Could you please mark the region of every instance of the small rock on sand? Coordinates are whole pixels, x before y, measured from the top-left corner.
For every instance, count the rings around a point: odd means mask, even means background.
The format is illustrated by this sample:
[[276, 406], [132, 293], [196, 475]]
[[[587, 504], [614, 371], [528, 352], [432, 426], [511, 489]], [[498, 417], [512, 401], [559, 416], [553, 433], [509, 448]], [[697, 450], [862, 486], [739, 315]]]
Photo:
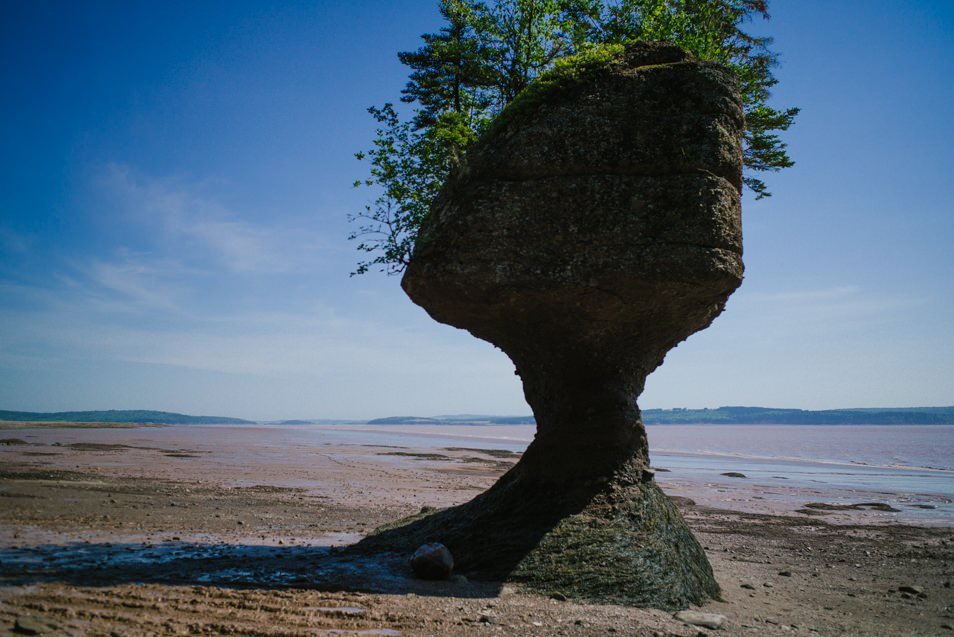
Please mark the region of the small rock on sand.
[[418, 578], [432, 580], [447, 579], [451, 574], [454, 564], [453, 558], [448, 548], [440, 543], [429, 543], [419, 547], [412, 556], [410, 561], [412, 569]]
[[21, 634], [32, 635], [39, 635], [48, 633], [57, 629], [58, 625], [54, 620], [40, 616], [21, 616], [16, 619], [14, 631]]
[[724, 476], [736, 478], [746, 478], [748, 477], [744, 474], [739, 472], [725, 472], [720, 475]]
[[688, 625], [699, 626], [715, 630], [720, 629], [725, 625], [726, 617], [722, 615], [689, 610], [685, 610], [675, 613], [674, 618]]

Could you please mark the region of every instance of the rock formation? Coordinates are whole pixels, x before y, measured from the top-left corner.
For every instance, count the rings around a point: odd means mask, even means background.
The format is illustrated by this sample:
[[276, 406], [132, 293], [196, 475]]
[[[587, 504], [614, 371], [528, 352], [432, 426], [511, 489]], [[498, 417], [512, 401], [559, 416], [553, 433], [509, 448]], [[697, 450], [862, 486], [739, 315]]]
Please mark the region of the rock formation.
[[697, 60], [672, 45], [640, 43], [580, 58], [545, 77], [508, 107], [443, 188], [421, 230], [415, 252], [401, 284], [408, 295], [438, 321], [464, 329], [502, 349], [513, 360], [537, 422], [538, 433], [519, 463], [489, 490], [471, 502], [385, 533], [370, 543], [443, 542], [454, 554], [459, 571], [526, 582], [537, 589], [582, 598], [675, 608], [719, 594], [707, 560], [674, 506], [655, 484], [649, 466], [646, 435], [636, 402], [646, 379], [673, 346], [712, 323], [742, 279], [740, 208], [742, 109], [731, 71]]

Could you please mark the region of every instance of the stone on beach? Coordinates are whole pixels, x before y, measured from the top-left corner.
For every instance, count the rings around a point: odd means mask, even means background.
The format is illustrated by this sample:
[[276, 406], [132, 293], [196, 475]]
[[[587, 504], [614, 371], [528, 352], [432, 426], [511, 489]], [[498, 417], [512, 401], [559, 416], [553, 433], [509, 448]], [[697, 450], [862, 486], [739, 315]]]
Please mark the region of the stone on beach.
[[683, 610], [675, 614], [674, 618], [688, 625], [698, 626], [715, 630], [723, 628], [727, 619], [724, 615], [688, 610]]
[[58, 625], [56, 621], [45, 617], [33, 615], [31, 616], [21, 616], [16, 619], [14, 627], [14, 631], [21, 634], [32, 635], [39, 635], [49, 633], [57, 629]]
[[454, 565], [453, 556], [446, 546], [440, 543], [429, 543], [421, 546], [415, 551], [410, 560], [411, 567], [418, 578], [432, 580], [440, 580], [450, 578]]

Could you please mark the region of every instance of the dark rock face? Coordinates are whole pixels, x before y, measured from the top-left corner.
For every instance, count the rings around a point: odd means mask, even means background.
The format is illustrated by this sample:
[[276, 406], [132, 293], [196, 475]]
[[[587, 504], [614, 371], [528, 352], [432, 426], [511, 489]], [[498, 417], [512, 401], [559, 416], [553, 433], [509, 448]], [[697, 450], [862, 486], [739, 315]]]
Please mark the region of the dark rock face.
[[[510, 575], [556, 588], [560, 563], [575, 559], [550, 531], [574, 525], [566, 516], [597, 515], [611, 532], [605, 539], [607, 570], [628, 559], [635, 578], [640, 571], [655, 574], [628, 587], [627, 599], [580, 591], [569, 571], [559, 590], [578, 590], [578, 596], [677, 607], [718, 593], [705, 557], [675, 509], [652, 481], [645, 434], [636, 400], [648, 374], [661, 364], [667, 351], [714, 320], [742, 279], [740, 204], [742, 111], [731, 72], [716, 65], [696, 61], [675, 46], [640, 43], [573, 82], [550, 89], [532, 108], [514, 109], [472, 151], [436, 200], [401, 285], [435, 320], [459, 327], [499, 347], [512, 358], [539, 427], [537, 435], [520, 462], [494, 488], [443, 521], [445, 541], [459, 560], [480, 567], [482, 549], [458, 554], [469, 525], [493, 512], [504, 524], [531, 526], [547, 517], [530, 552], [511, 566]], [[551, 503], [529, 519], [512, 503], [545, 493]], [[683, 561], [688, 567], [658, 568]]]
[[[533, 451], [545, 449], [554, 479], [604, 473], [610, 464], [639, 452], [645, 460], [646, 442], [635, 401], [648, 374], [660, 364], [668, 350], [715, 319], [742, 278], [740, 206], [742, 113], [731, 74], [721, 67], [692, 61], [687, 54], [670, 45], [632, 46], [618, 65], [609, 66], [499, 128], [466, 157], [466, 165], [441, 193], [421, 234], [422, 239], [402, 282], [405, 291], [436, 320], [463, 328], [501, 348], [514, 361], [539, 427]], [[618, 458], [608, 458], [606, 449], [614, 449]]]

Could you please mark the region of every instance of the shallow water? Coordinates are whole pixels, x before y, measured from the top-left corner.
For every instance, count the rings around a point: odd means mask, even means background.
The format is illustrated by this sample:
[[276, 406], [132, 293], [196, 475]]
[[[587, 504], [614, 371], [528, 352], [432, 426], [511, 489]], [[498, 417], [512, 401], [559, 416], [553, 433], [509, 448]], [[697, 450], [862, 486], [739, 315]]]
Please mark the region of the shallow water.
[[[954, 426], [758, 425], [656, 425], [648, 427], [651, 460], [660, 469], [657, 479], [668, 492], [716, 506], [763, 512], [789, 512], [809, 502], [848, 504], [872, 501], [887, 503], [901, 511], [866, 515], [866, 519], [954, 526]], [[432, 451], [455, 447], [523, 451], [533, 438], [535, 428], [531, 425], [184, 425], [149, 429], [21, 430], [16, 435], [30, 441], [53, 440], [165, 447], [187, 451], [226, 440], [242, 463], [254, 466], [311, 467], [313, 450], [332, 445], [401, 447]], [[289, 475], [283, 478], [285, 485], [310, 487]], [[721, 475], [730, 472], [744, 473], [745, 479]], [[107, 454], [99, 459], [105, 465], [111, 461]], [[216, 460], [207, 457], [210, 469]]]
[[[679, 492], [698, 497], [701, 489], [748, 491], [752, 498], [783, 503], [789, 508], [806, 504], [806, 495], [838, 505], [872, 500], [887, 503], [900, 509], [900, 513], [881, 516], [908, 522], [954, 525], [954, 426], [772, 425], [657, 425], [647, 427], [653, 464], [669, 471], [656, 474], [662, 486], [680, 486]], [[517, 426], [433, 425], [357, 426], [324, 425], [308, 427], [301, 435], [311, 434], [324, 441], [345, 444], [375, 444], [439, 449], [464, 446], [522, 451], [533, 438], [535, 427], [528, 425]], [[739, 499], [722, 498], [725, 506], [738, 506]], [[745, 474], [745, 480], [721, 475], [732, 472]]]

